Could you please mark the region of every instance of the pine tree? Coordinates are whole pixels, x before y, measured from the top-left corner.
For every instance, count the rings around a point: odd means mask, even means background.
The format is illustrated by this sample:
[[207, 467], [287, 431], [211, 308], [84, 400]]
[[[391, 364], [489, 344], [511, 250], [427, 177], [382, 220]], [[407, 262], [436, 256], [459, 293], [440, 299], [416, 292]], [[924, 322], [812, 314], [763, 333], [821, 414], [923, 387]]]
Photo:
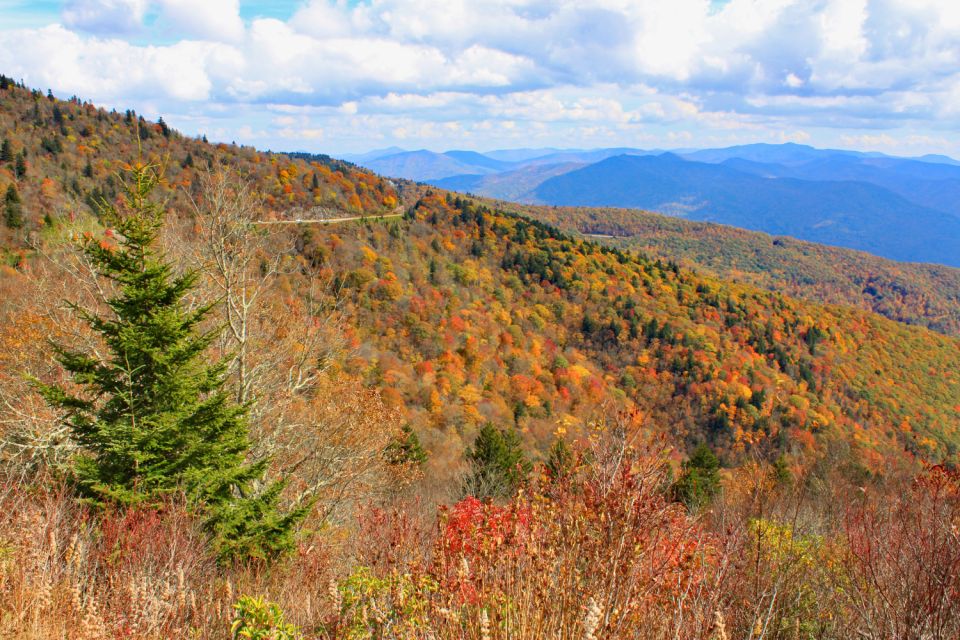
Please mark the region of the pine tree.
[[673, 487], [674, 497], [692, 510], [696, 510], [708, 504], [718, 492], [720, 484], [719, 470], [720, 463], [713, 451], [705, 444], [700, 444], [693, 452], [690, 457], [682, 466], [682, 473]]
[[22, 150], [16, 157], [14, 172], [18, 180], [22, 178], [26, 175], [27, 170], [26, 159], [25, 153]]
[[416, 466], [422, 465], [427, 459], [427, 453], [423, 448], [417, 435], [411, 426], [408, 424], [402, 427], [401, 434], [388, 445], [385, 453], [387, 461], [391, 464], [403, 466], [405, 465]]
[[306, 514], [307, 506], [283, 514], [277, 507], [283, 483], [274, 483], [258, 493], [254, 488], [263, 476], [267, 461], [245, 462], [250, 446], [247, 433], [247, 407], [233, 403], [225, 388], [225, 361], [208, 365], [203, 356], [216, 334], [198, 330], [213, 305], [190, 310], [183, 299], [196, 285], [196, 273], [178, 274], [155, 246], [163, 221], [163, 209], [149, 198], [160, 177], [155, 167], [141, 164], [132, 169], [121, 209], [102, 205], [102, 219], [116, 228], [116, 244], [88, 238], [81, 247], [102, 277], [116, 284], [117, 293], [107, 301], [108, 313], [99, 314], [74, 306], [75, 310], [103, 340], [104, 355], [57, 347], [58, 360], [83, 392], [77, 395], [63, 387], [38, 385], [50, 404], [64, 413], [65, 422], [82, 452], [74, 461], [71, 471], [80, 495], [95, 505], [158, 505], [169, 495], [182, 493], [204, 520], [221, 558], [272, 557], [291, 547], [296, 526]]
[[5, 138], [0, 146], [0, 162], [11, 162], [14, 160], [14, 156], [11, 144], [9, 140]]
[[490, 423], [486, 423], [480, 430], [472, 448], [467, 453], [467, 460], [470, 466], [470, 470], [464, 486], [464, 493], [480, 498], [510, 496], [526, 478], [532, 466], [523, 453], [519, 436], [513, 429], [499, 430]]
[[574, 471], [576, 464], [576, 460], [573, 452], [562, 437], [557, 437], [554, 442], [549, 451], [548, 457], [545, 463], [545, 468], [551, 479], [558, 482], [567, 479]]
[[14, 184], [10, 184], [7, 189], [4, 200], [4, 221], [6, 226], [11, 229], [18, 229], [23, 226], [22, 200]]

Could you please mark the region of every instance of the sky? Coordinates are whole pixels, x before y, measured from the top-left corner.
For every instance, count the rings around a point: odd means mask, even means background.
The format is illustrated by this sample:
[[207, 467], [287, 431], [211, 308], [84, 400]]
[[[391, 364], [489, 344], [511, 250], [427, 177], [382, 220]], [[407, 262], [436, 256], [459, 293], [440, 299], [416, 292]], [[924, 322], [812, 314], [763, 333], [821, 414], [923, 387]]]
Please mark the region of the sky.
[[960, 0], [275, 0], [252, 2], [233, 0], [0, 0], [0, 72], [62, 97], [74, 96], [117, 110], [131, 108], [151, 119], [159, 117], [184, 133], [266, 149], [344, 154], [391, 146], [432, 150], [561, 147], [703, 148], [753, 142], [791, 142], [910, 155], [942, 153], [960, 158]]

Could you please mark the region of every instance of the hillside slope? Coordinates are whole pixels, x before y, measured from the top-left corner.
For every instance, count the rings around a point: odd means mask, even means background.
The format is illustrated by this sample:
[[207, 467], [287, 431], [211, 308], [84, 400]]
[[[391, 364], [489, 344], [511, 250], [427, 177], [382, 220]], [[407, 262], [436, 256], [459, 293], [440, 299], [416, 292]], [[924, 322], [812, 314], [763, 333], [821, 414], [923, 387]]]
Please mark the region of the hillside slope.
[[353, 165], [324, 156], [298, 157], [261, 153], [249, 147], [221, 144], [215, 145], [180, 135], [161, 122], [147, 122], [133, 112], [113, 113], [76, 99], [65, 101], [20, 87], [4, 78], [0, 92], [0, 145], [9, 150], [7, 157], [0, 156], [0, 196], [13, 188], [21, 203], [22, 222], [15, 228], [0, 223], [0, 247], [23, 247], [42, 229], [45, 218], [85, 215], [99, 198], [114, 198], [120, 189], [118, 171], [139, 156], [161, 158], [165, 167], [166, 195], [181, 206], [194, 191], [197, 176], [216, 164], [232, 166], [251, 180], [271, 216], [290, 209], [300, 209], [299, 217], [313, 217], [326, 210], [358, 214], [383, 212], [397, 206], [397, 193], [389, 183]]
[[901, 446], [933, 457], [955, 453], [960, 403], [960, 381], [952, 369], [960, 363], [959, 341], [848, 308], [817, 306], [749, 287], [716, 281], [661, 262], [644, 259], [573, 238], [528, 220], [435, 195], [423, 199], [403, 223], [336, 233], [336, 250], [322, 231], [311, 231], [311, 244], [327, 248], [332, 267], [360, 285], [352, 290], [355, 315], [376, 346], [368, 362], [424, 426], [456, 431], [485, 420], [513, 423], [542, 443], [559, 421], [581, 422], [598, 405], [609, 401], [633, 403], [644, 409], [659, 428], [692, 442], [704, 438], [734, 455], [766, 441], [787, 448], [813, 434], [855, 443], [867, 459], [888, 454]]
[[[934, 460], [955, 459], [960, 438], [960, 341], [850, 308], [822, 306], [691, 272], [675, 264], [631, 254], [577, 238], [549, 226], [509, 212], [482, 207], [451, 194], [410, 190], [411, 205], [402, 220], [282, 228], [295, 238], [299, 260], [312, 268], [291, 271], [277, 282], [279, 300], [292, 309], [315, 270], [336, 282], [350, 356], [337, 365], [372, 387], [421, 434], [437, 470], [454, 474], [478, 427], [486, 422], [517, 429], [532, 450], [543, 450], [558, 433], [582, 433], [596, 416], [627, 407], [640, 411], [645, 429], [660, 432], [681, 446], [707, 441], [732, 465], [753, 455], [768, 457], [784, 451], [806, 456], [839, 449], [855, 468], [879, 473], [893, 461], [918, 456]], [[4, 166], [3, 180], [23, 192], [24, 227], [5, 231], [11, 263], [28, 275], [32, 255], [26, 242], [56, 242], [62, 234], [44, 232], [93, 215], [84, 201], [97, 192], [109, 196], [111, 171], [137, 158], [133, 135], [135, 119], [75, 102], [60, 102], [9, 86], [0, 97], [4, 130], [15, 151], [27, 150], [28, 172], [18, 178]], [[193, 189], [203, 163], [225, 163], [245, 172], [265, 203], [264, 217], [284, 216], [286, 210], [321, 202], [362, 213], [382, 212], [399, 198], [390, 182], [330, 159], [303, 160], [227, 146], [216, 147], [140, 122], [150, 133], [144, 152], [169, 157], [168, 190], [173, 210], [189, 217], [184, 199]], [[9, 344], [24, 348], [15, 300], [3, 301]], [[31, 299], [37, 297], [16, 269], [0, 272], [0, 287]], [[192, 242], [188, 224], [181, 242]]]
[[960, 336], [960, 270], [946, 266], [896, 262], [865, 253], [715, 224], [690, 221], [645, 211], [615, 208], [550, 207], [501, 203], [507, 209], [525, 214], [571, 232], [582, 233], [610, 246], [640, 251], [656, 258], [678, 261], [683, 265], [728, 280], [740, 281], [817, 302], [855, 306], [904, 323], [924, 326], [949, 335]]

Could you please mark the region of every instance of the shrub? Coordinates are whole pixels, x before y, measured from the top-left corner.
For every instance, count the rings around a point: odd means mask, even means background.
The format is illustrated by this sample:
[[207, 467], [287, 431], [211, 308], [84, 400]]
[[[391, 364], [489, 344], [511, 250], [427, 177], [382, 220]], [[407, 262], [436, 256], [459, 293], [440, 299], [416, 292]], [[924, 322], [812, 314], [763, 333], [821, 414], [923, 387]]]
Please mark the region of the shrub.
[[299, 640], [302, 636], [299, 630], [292, 624], [285, 622], [283, 612], [277, 604], [265, 601], [262, 597], [241, 596], [234, 606], [235, 617], [231, 625], [231, 636], [233, 640]]

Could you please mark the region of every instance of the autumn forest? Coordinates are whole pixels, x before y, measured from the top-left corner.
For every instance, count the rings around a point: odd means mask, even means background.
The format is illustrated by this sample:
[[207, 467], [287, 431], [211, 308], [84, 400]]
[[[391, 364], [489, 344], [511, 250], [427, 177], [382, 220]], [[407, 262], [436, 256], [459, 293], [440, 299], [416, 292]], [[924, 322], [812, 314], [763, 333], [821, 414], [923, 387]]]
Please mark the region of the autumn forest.
[[165, 123], [36, 90], [3, 76], [0, 90], [0, 633], [9, 638], [627, 639], [956, 639], [960, 621], [960, 270], [898, 262], [846, 250], [631, 210], [513, 204], [378, 175], [327, 155], [273, 153], [183, 135]]

